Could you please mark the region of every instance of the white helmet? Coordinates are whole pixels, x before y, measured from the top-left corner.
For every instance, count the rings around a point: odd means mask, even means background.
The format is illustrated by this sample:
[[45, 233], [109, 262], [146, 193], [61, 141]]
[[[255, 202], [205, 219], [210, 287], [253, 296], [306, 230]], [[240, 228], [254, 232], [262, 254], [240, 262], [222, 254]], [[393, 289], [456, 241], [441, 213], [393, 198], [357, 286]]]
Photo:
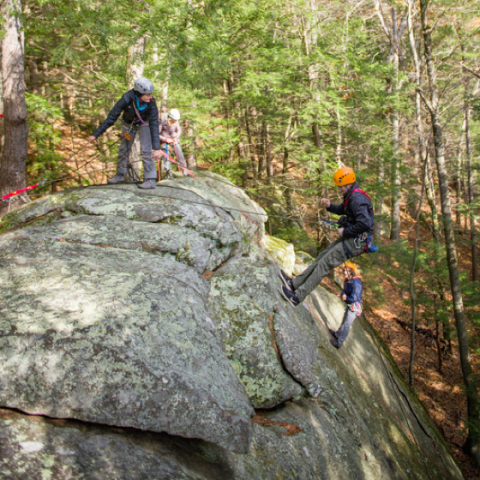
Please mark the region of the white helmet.
[[173, 119], [171, 120], [178, 121], [180, 118], [180, 112], [176, 109], [171, 109], [168, 113], [168, 118]]
[[145, 94], [149, 94], [153, 93], [154, 89], [153, 83], [149, 80], [143, 77], [141, 77], [135, 81], [134, 88], [134, 90], [143, 95]]

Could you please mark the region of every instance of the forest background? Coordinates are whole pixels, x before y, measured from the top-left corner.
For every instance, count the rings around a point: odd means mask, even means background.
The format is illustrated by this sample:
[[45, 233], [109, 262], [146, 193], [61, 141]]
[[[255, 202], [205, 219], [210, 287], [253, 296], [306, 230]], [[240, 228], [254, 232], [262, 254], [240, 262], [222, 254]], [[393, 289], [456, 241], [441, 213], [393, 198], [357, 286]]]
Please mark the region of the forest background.
[[[39, 182], [44, 183], [29, 192], [31, 199], [70, 186], [104, 183], [114, 172], [120, 130], [113, 126], [93, 147], [85, 142], [119, 98], [140, 75], [152, 79], [160, 111], [176, 108], [182, 113], [182, 144], [189, 167], [207, 169], [222, 174], [244, 189], [268, 211], [267, 231], [314, 256], [335, 234], [323, 221], [333, 220], [319, 203], [323, 196], [339, 201], [330, 179], [338, 166], [351, 166], [374, 203], [376, 217], [375, 240], [381, 252], [359, 259], [366, 288], [366, 311], [392, 349], [413, 391], [423, 400], [470, 478], [480, 478], [480, 413], [479, 390], [480, 333], [479, 290], [476, 239], [480, 142], [480, 3], [466, 0], [340, 0], [232, 0], [174, 1], [2, 0], [1, 137], [0, 196]], [[1, 211], [30, 200], [24, 193], [0, 203]], [[132, 157], [133, 170], [139, 170], [138, 151]], [[385, 328], [381, 311], [390, 315], [390, 324]]]

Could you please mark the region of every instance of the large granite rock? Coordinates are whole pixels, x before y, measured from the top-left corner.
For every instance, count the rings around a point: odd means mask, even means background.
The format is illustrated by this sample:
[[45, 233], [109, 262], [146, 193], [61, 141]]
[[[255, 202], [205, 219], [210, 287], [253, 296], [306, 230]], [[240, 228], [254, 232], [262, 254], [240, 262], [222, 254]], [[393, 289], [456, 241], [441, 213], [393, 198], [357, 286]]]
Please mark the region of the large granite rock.
[[281, 282], [277, 275], [277, 268], [265, 259], [236, 257], [217, 271], [210, 280], [212, 288], [209, 299], [209, 305], [226, 348], [226, 352], [238, 376], [244, 385], [252, 403], [256, 408], [271, 408], [293, 398], [302, 393], [302, 386], [312, 388], [317, 383], [313, 370], [318, 354], [318, 331], [305, 307], [291, 310], [278, 294]]
[[[0, 473], [7, 478], [159, 478], [211, 479], [344, 478], [443, 479], [462, 477], [441, 437], [420, 404], [411, 396], [380, 339], [364, 320], [358, 318], [341, 352], [330, 346], [327, 327], [336, 328], [342, 320], [343, 303], [319, 287], [304, 304], [293, 310], [279, 295], [278, 269], [259, 241], [264, 236], [265, 213], [240, 190], [219, 176], [199, 173], [199, 179], [187, 178], [175, 182], [165, 181], [154, 191], [142, 191], [131, 185], [105, 186], [70, 190], [39, 200], [2, 218], [0, 241], [0, 420]], [[292, 258], [291, 248], [274, 241], [276, 262]], [[324, 391], [314, 399], [320, 385]]]

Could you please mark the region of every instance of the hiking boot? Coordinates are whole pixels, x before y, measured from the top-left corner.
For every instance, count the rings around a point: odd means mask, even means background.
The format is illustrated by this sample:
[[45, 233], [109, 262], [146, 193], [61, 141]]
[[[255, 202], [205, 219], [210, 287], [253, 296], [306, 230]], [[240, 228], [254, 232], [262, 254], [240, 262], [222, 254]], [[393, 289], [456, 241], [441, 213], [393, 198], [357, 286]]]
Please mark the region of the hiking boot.
[[333, 346], [338, 349], [339, 347], [340, 349], [340, 344], [339, 346], [338, 341], [336, 338], [332, 338], [331, 337], [330, 342], [332, 345]]
[[279, 272], [279, 276], [283, 282], [285, 286], [293, 292], [294, 292], [295, 288], [294, 288], [292, 279], [282, 270], [280, 268]]
[[137, 186], [142, 189], [154, 189], [156, 186], [156, 180], [154, 179], [146, 179], [144, 182], [138, 185]]
[[116, 173], [115, 176], [108, 180], [108, 184], [117, 184], [125, 181], [125, 176], [124, 174]]
[[317, 383], [315, 382], [311, 382], [305, 387], [312, 398], [316, 398], [323, 392], [323, 388]]
[[338, 338], [337, 337], [336, 332], [329, 328], [328, 329], [328, 330], [330, 334], [333, 338], [334, 339]]
[[283, 297], [292, 307], [296, 307], [300, 302], [300, 301], [295, 293], [285, 286], [282, 286], [281, 291], [281, 293]]
[[170, 180], [172, 180], [174, 178], [171, 170], [169, 169], [170, 170], [166, 170], [165, 175], [166, 178]]

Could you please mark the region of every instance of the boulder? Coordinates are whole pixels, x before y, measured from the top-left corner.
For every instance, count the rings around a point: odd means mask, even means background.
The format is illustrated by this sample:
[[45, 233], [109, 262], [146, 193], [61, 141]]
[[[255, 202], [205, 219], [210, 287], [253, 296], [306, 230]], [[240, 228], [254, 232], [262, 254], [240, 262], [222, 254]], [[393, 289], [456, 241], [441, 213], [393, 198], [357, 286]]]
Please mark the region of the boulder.
[[162, 182], [155, 190], [141, 191], [134, 185], [112, 185], [69, 190], [41, 199], [11, 212], [2, 219], [0, 241], [0, 444], [0, 472], [8, 478], [146, 478], [225, 479], [330, 478], [457, 479], [463, 478], [435, 425], [408, 388], [384, 344], [362, 316], [358, 318], [341, 350], [330, 346], [328, 328], [336, 329], [342, 320], [344, 304], [320, 286], [298, 308], [293, 308], [280, 297], [279, 260], [291, 257], [292, 247], [276, 242], [278, 255], [272, 256], [263, 246], [265, 212], [229, 181], [210, 173], [198, 173], [196, 177]]
[[212, 315], [226, 348], [226, 353], [230, 360], [235, 371], [247, 390], [250, 400], [255, 408], [271, 408], [293, 398], [303, 392], [301, 386], [308, 387], [316, 383], [313, 367], [317, 359], [318, 351], [318, 331], [309, 313], [303, 308], [286, 310], [288, 306], [280, 297], [278, 293], [281, 283], [275, 265], [267, 261], [237, 256], [215, 272], [210, 281], [212, 289], [209, 298], [209, 305]]

